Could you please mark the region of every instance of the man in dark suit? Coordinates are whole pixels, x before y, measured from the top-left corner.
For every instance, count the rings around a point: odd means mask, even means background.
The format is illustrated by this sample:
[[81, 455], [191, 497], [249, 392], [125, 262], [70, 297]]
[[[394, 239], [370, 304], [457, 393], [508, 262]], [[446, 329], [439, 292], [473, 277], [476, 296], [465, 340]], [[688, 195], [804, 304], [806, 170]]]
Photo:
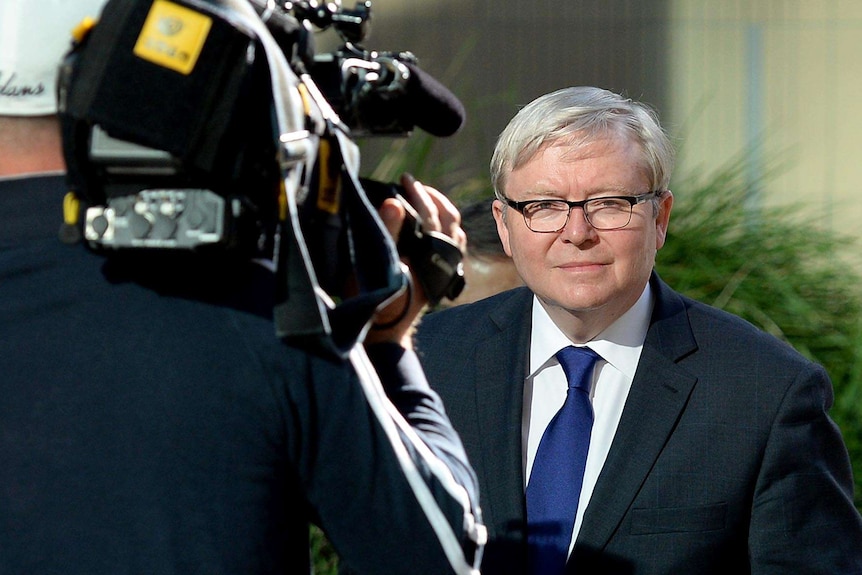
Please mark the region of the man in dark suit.
[[[668, 188], [673, 162], [672, 148], [654, 113], [643, 105], [598, 88], [568, 88], [543, 96], [521, 110], [500, 136], [490, 167], [496, 195], [493, 211], [501, 241], [527, 285], [481, 301], [428, 315], [420, 326], [417, 345], [432, 384], [441, 395], [477, 471], [490, 538], [481, 569], [484, 575], [531, 573], [697, 574], [862, 573], [862, 519], [853, 504], [853, 484], [847, 452], [838, 429], [827, 414], [834, 397], [827, 373], [788, 346], [738, 318], [681, 296], [668, 287], [653, 271], [656, 253], [664, 244], [674, 198]], [[545, 445], [572, 396], [557, 351], [572, 346], [591, 349], [599, 357], [585, 375], [592, 418], [585, 437], [568, 441], [572, 449], [588, 444], [585, 462], [547, 461]], [[551, 495], [550, 503], [535, 503], [542, 476], [575, 467], [577, 479], [564, 481], [566, 489]], [[537, 542], [543, 531], [559, 534], [557, 567], [528, 568], [548, 550]], [[564, 521], [537, 516], [541, 507], [560, 507], [573, 491], [575, 503]]]

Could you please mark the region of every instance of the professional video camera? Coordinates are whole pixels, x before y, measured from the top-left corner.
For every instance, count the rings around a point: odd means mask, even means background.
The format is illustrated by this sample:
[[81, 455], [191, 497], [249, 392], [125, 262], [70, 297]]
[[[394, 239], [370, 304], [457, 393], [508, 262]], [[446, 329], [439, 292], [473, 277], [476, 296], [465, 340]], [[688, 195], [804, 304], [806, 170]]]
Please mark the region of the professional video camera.
[[[371, 52], [362, 47], [372, 14], [370, 1], [345, 10], [339, 2], [250, 0], [109, 0], [96, 24], [82, 27], [60, 71], [59, 96], [69, 183], [75, 198], [84, 205], [80, 225], [74, 209], [67, 210], [68, 230], [80, 228], [87, 244], [113, 258], [143, 252], [166, 253], [165, 257], [268, 258], [275, 260], [279, 294], [276, 316], [277, 335], [305, 344], [309, 339], [344, 354], [363, 334], [375, 309], [407, 285], [395, 250], [374, 209], [387, 197], [400, 197], [397, 185], [358, 178], [359, 154], [354, 139], [360, 135], [407, 136], [416, 126], [436, 136], [452, 135], [463, 124], [464, 108], [446, 88], [420, 69], [410, 52]], [[423, 233], [415, 218], [398, 240], [397, 250], [408, 257], [430, 299], [455, 298], [463, 286], [460, 249], [444, 235]], [[315, 54], [313, 33], [332, 27], [344, 43], [333, 53]]]

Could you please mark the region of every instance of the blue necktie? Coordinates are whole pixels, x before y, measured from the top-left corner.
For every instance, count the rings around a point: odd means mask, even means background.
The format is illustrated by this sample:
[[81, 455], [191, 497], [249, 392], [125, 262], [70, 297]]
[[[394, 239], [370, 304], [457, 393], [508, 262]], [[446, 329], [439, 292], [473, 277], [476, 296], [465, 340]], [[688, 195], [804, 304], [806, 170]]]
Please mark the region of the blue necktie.
[[556, 354], [568, 381], [568, 390], [565, 402], [549, 424], [542, 437], [534, 460], [526, 493], [530, 574], [535, 575], [556, 575], [564, 572], [582, 485], [593, 419], [593, 412], [589, 396], [594, 365], [599, 356], [589, 348], [569, 346]]

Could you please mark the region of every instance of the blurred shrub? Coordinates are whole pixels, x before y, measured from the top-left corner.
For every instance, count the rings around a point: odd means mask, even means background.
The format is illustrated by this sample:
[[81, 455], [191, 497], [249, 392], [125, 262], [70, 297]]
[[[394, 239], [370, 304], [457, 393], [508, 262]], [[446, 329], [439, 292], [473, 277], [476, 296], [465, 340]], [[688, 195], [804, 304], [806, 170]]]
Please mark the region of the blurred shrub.
[[700, 181], [690, 178], [673, 184], [675, 201], [666, 244], [658, 253], [656, 269], [665, 281], [682, 293], [740, 316], [791, 344], [803, 354], [826, 368], [833, 382], [836, 398], [831, 414], [840, 427], [851, 455], [856, 483], [856, 505], [862, 510], [862, 334], [860, 316], [862, 309], [862, 290], [858, 262], [851, 262], [854, 240], [822, 229], [802, 206], [778, 207], [751, 206], [757, 183], [746, 182], [745, 161], [739, 161]]

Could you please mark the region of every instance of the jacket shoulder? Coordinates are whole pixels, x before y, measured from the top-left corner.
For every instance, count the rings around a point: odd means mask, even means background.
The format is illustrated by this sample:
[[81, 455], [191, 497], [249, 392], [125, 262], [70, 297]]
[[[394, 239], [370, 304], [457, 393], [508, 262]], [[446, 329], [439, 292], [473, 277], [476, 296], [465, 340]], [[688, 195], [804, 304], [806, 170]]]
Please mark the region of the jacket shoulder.
[[434, 311], [426, 315], [419, 324], [417, 331], [417, 337], [419, 341], [453, 337], [462, 339], [471, 335], [478, 335], [492, 333], [504, 328], [506, 323], [529, 312], [532, 295], [528, 288], [518, 287], [475, 302]]
[[771, 333], [735, 314], [698, 301], [682, 295], [677, 295], [684, 308], [693, 334], [701, 351], [706, 353], [723, 351], [728, 352], [739, 358], [748, 358], [761, 364], [781, 364], [787, 366], [795, 365], [801, 367], [806, 365], [810, 367], [814, 362], [804, 356], [788, 342], [775, 333]]

